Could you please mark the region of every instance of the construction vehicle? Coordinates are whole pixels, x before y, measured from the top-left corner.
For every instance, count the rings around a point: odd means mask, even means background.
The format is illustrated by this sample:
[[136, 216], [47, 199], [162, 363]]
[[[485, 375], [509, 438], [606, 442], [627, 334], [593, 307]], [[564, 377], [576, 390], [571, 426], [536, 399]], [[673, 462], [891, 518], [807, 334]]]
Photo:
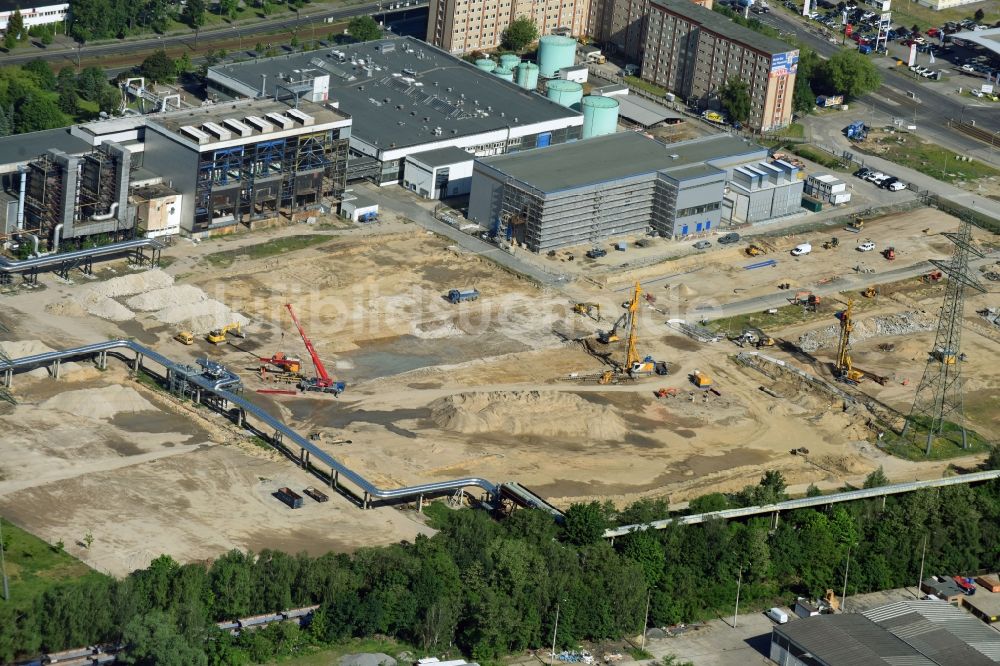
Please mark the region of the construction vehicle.
[[823, 599], [830, 608], [832, 612], [836, 613], [840, 608], [840, 604], [838, 599], [835, 593], [832, 589], [827, 589], [824, 595]]
[[811, 292], [797, 292], [791, 301], [792, 305], [803, 305], [805, 310], [816, 312], [821, 302], [821, 297]]
[[889, 261], [895, 261], [896, 255], [894, 247], [890, 246], [883, 250], [882, 254], [885, 259]]
[[860, 233], [864, 228], [864, 220], [859, 217], [853, 221], [848, 224], [844, 229], [849, 232]]
[[629, 326], [624, 371], [633, 379], [641, 375], [648, 375], [653, 374], [664, 375], [668, 374], [667, 363], [655, 361], [651, 356], [646, 356], [640, 361], [637, 349], [638, 335], [638, 315], [642, 294], [641, 284], [637, 281], [635, 285], [632, 299], [628, 302]]
[[266, 365], [270, 365], [278, 369], [283, 372], [292, 373], [299, 373], [301, 370], [301, 359], [289, 356], [284, 352], [277, 352], [269, 358], [263, 357], [257, 357], [260, 363]]
[[575, 313], [590, 317], [597, 321], [601, 321], [600, 304], [596, 303], [576, 303], [572, 309]]
[[302, 392], [317, 392], [328, 393], [338, 396], [345, 390], [346, 386], [344, 382], [335, 380], [329, 376], [314, 347], [296, 316], [291, 304], [285, 304], [310, 356], [316, 371], [316, 377], [307, 377], [300, 380], [298, 387]]
[[711, 390], [713, 382], [711, 378], [706, 374], [698, 370], [694, 370], [690, 376], [692, 383], [698, 388], [702, 390]]
[[679, 391], [677, 388], [671, 388], [660, 388], [654, 393], [655, 397], [659, 398], [674, 397], [678, 395]]
[[866, 138], [868, 129], [862, 120], [858, 120], [853, 122], [845, 128], [844, 133], [849, 140], [856, 141], [864, 141]]
[[853, 364], [849, 352], [849, 346], [850, 334], [853, 330], [852, 311], [854, 301], [848, 298], [847, 307], [840, 315], [840, 333], [835, 371], [836, 376], [839, 380], [849, 383], [856, 384], [864, 377], [864, 373], [853, 368]]
[[866, 298], [874, 298], [878, 293], [878, 288], [874, 285], [869, 285], [861, 294]]
[[833, 237], [828, 241], [824, 242], [823, 247], [825, 249], [833, 249], [839, 247], [839, 241], [837, 237]]
[[477, 290], [473, 289], [468, 290], [450, 289], [447, 295], [447, 298], [451, 304], [456, 304], [468, 301], [473, 301], [477, 300], [480, 294]]
[[775, 340], [764, 333], [761, 329], [754, 327], [746, 327], [740, 335], [733, 338], [733, 342], [742, 348], [746, 345], [749, 344], [757, 348], [775, 346]]
[[939, 281], [942, 279], [943, 275], [942, 271], [934, 271], [927, 274], [922, 277], [922, 281], [926, 283], [934, 283]]
[[761, 255], [766, 254], [765, 250], [756, 244], [752, 244], [747, 247], [745, 251], [747, 255], [752, 257]]
[[194, 341], [194, 336], [192, 332], [188, 331], [179, 331], [174, 337], [175, 340], [183, 344], [188, 345], [192, 345]]
[[622, 315], [614, 324], [610, 330], [598, 332], [597, 340], [602, 344], [610, 344], [620, 340], [619, 329], [624, 326], [629, 317], [629, 312], [625, 311]]
[[227, 342], [227, 335], [232, 335], [241, 338], [246, 338], [241, 329], [241, 323], [235, 322], [220, 328], [212, 330], [206, 335], [207, 342], [217, 345]]

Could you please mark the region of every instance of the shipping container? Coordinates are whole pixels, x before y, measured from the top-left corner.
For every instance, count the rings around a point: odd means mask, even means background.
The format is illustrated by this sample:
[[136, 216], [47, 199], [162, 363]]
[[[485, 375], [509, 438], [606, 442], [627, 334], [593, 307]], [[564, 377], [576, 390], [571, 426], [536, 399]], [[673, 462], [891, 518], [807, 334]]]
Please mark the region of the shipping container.
[[303, 498], [298, 494], [286, 487], [281, 487], [275, 494], [280, 500], [287, 504], [290, 508], [294, 509], [301, 508], [303, 504]]

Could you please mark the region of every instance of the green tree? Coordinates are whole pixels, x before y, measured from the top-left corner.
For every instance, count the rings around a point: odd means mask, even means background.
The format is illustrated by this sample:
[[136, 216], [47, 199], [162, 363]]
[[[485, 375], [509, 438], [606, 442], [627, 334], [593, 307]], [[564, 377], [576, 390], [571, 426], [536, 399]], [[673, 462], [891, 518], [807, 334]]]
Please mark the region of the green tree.
[[575, 545], [582, 545], [596, 542], [600, 540], [608, 526], [608, 522], [605, 510], [599, 502], [594, 501], [587, 504], [573, 504], [565, 511], [564, 534], [566, 540]]
[[872, 60], [866, 57], [855, 50], [841, 50], [822, 64], [819, 70], [819, 77], [826, 92], [834, 94], [841, 94], [850, 99], [855, 99], [878, 88], [881, 84], [881, 76]]
[[352, 19], [349, 23], [347, 29], [348, 34], [355, 40], [361, 42], [376, 40], [381, 38], [382, 32], [378, 23], [371, 16], [362, 16]]
[[879, 468], [870, 473], [865, 479], [863, 487], [867, 489], [880, 487], [889, 485], [890, 481], [885, 474], [882, 466], [879, 466]]
[[974, 21], [978, 23], [982, 22], [985, 16], [985, 12], [982, 8], [978, 8], [975, 12], [973, 17]]
[[35, 78], [39, 88], [46, 90], [51, 90], [55, 88], [56, 82], [56, 77], [54, 72], [46, 61], [40, 59], [36, 59], [22, 66], [23, 70], [32, 74]]
[[751, 111], [751, 100], [747, 83], [741, 79], [733, 77], [722, 88], [719, 93], [720, 103], [727, 113], [730, 120], [744, 123], [749, 120]]
[[795, 84], [793, 91], [793, 111], [802, 115], [810, 113], [814, 108], [816, 95], [811, 84], [822, 62], [818, 55], [813, 50], [802, 47], [800, 51]]
[[219, 5], [219, 10], [220, 14], [226, 16], [231, 19], [235, 19], [237, 17], [239, 8], [239, 0], [220, 0]]
[[197, 29], [203, 26], [206, 20], [206, 4], [205, 0], [187, 0], [184, 8], [181, 14], [181, 20], [192, 28]]
[[71, 116], [76, 116], [79, 112], [79, 107], [78, 96], [74, 89], [67, 88], [60, 90], [57, 103], [60, 111]]
[[806, 493], [806, 497], [819, 497], [823, 495], [823, 491], [819, 487], [814, 484], [810, 484], [807, 488]]
[[709, 494], [697, 497], [689, 502], [689, 508], [694, 513], [704, 513], [724, 510], [731, 507], [729, 501], [723, 493], [710, 493]]
[[14, 129], [19, 133], [50, 129], [58, 127], [65, 127], [69, 122], [52, 99], [37, 94], [27, 96], [15, 113], [14, 120]]
[[993, 445], [990, 450], [990, 452], [983, 465], [983, 470], [1000, 470], [1000, 445]]
[[8, 20], [7, 27], [5, 33], [5, 38], [10, 37], [16, 42], [27, 36], [23, 17], [19, 8], [16, 8]]
[[200, 646], [192, 646], [178, 633], [174, 617], [160, 610], [153, 610], [146, 614], [135, 617], [125, 628], [122, 638], [124, 649], [118, 659], [124, 663], [145, 666], [207, 666], [207, 658]]
[[528, 16], [521, 16], [512, 21], [503, 32], [501, 38], [501, 42], [504, 48], [514, 51], [521, 51], [536, 40], [539, 36], [538, 29], [534, 22]]
[[167, 55], [164, 49], [159, 49], [144, 59], [140, 66], [140, 70], [143, 75], [155, 82], [168, 82], [173, 80], [176, 75], [176, 69], [174, 61]]

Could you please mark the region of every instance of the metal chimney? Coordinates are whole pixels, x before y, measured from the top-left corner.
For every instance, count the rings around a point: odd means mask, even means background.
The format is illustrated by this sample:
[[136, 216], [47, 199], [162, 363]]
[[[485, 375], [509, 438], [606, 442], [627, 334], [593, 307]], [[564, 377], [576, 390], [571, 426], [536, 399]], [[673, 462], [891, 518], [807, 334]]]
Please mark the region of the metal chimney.
[[261, 74], [262, 83], [261, 84], [260, 95], [258, 96], [264, 97], [266, 94], [265, 87], [266, 89], [266, 81], [267, 77], [266, 73]]

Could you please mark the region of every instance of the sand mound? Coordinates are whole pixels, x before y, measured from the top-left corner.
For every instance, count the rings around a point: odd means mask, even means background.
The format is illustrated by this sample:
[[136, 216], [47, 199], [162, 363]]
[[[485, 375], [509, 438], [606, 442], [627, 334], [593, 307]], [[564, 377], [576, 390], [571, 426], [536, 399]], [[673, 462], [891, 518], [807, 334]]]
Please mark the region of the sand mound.
[[147, 311], [161, 310], [181, 305], [189, 305], [206, 300], [207, 296], [201, 289], [192, 285], [174, 285], [135, 295], [126, 301], [126, 305], [134, 310]]
[[134, 313], [127, 308], [111, 298], [94, 292], [84, 293], [81, 299], [82, 306], [86, 311], [95, 316], [113, 321], [126, 321], [134, 318]]
[[677, 288], [678, 294], [684, 297], [689, 297], [698, 295], [698, 292], [687, 284], [682, 284]]
[[197, 334], [202, 334], [233, 322], [238, 322], [245, 327], [249, 320], [243, 315], [236, 313], [224, 304], [214, 299], [207, 299], [194, 303], [184, 303], [159, 310], [153, 315], [159, 320], [168, 324], [178, 324], [182, 328]]
[[629, 431], [623, 420], [612, 408], [591, 403], [574, 393], [527, 391], [496, 391], [492, 392], [464, 393], [443, 397], [431, 403], [432, 419], [440, 428], [469, 434], [495, 432], [517, 435], [552, 437], [583, 437], [593, 440], [622, 440]]
[[[10, 341], [0, 342], [0, 348], [9, 358], [13, 359], [45, 353], [54, 350], [37, 340], [24, 340], [22, 341]], [[60, 368], [60, 375], [65, 376], [74, 372], [81, 370], [81, 366], [73, 362], [62, 362]], [[49, 371], [43, 367], [26, 372], [28, 376], [37, 378], [49, 376]]]
[[85, 315], [86, 311], [83, 306], [75, 300], [67, 300], [58, 301], [51, 303], [45, 307], [45, 312], [54, 315], [59, 316], [80, 317]]
[[120, 413], [130, 413], [155, 410], [154, 406], [147, 401], [132, 388], [118, 385], [111, 385], [100, 389], [72, 391], [61, 393], [41, 403], [40, 408], [58, 410], [81, 418], [102, 419], [109, 419]]
[[91, 286], [89, 290], [92, 293], [113, 298], [133, 295], [167, 287], [173, 284], [173, 277], [158, 269], [144, 271], [117, 277]]

